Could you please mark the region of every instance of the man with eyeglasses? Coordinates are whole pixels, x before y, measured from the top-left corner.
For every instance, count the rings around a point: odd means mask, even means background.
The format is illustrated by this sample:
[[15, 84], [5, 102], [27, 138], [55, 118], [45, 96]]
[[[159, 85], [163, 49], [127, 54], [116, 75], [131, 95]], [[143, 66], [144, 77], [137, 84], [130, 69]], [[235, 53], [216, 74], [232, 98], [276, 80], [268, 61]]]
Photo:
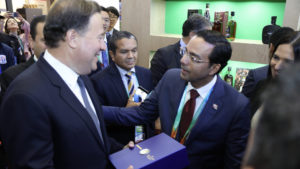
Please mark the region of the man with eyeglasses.
[[108, 43], [110, 40], [110, 39], [115, 32], [117, 32], [119, 31], [114, 28], [114, 27], [116, 24], [120, 15], [118, 11], [115, 7], [111, 6], [109, 7], [107, 7], [108, 15], [109, 13], [110, 24], [108, 28], [107, 35]]
[[250, 112], [248, 99], [223, 81], [218, 74], [226, 65], [231, 56], [232, 50], [229, 42], [219, 32], [206, 30], [197, 33], [190, 41], [187, 45], [185, 54], [181, 60], [181, 69], [171, 69], [167, 71], [161, 80], [145, 101], [138, 107], [129, 108], [103, 107], [104, 115], [105, 120], [110, 123], [115, 123], [123, 125], [132, 125], [154, 121], [159, 115], [161, 122], [162, 131], [186, 146], [190, 164], [189, 169], [239, 169], [244, 152], [250, 127]]

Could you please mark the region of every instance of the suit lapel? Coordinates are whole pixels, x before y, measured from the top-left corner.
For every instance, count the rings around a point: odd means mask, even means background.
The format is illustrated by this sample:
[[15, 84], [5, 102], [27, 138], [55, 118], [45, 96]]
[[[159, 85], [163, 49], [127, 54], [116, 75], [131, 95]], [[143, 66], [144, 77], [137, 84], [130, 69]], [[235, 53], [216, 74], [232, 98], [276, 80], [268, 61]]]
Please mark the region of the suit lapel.
[[218, 75], [216, 83], [210, 96], [201, 114], [198, 118], [196, 123], [191, 132], [186, 142], [187, 145], [197, 134], [202, 133], [198, 131], [201, 130], [205, 130], [205, 126], [209, 124], [211, 120], [214, 116], [215, 115], [222, 110], [223, 104], [223, 102], [221, 98], [222, 97], [224, 96], [224, 87], [222, 83], [222, 81]]
[[[171, 104], [170, 102], [171, 107], [170, 108], [170, 116], [171, 122], [169, 127], [168, 125], [168, 133], [166, 134], [171, 134], [171, 131], [177, 114], [181, 99], [184, 91], [187, 84], [187, 82], [181, 79], [180, 80], [180, 81], [175, 84], [177, 85], [173, 85], [174, 87], [170, 89], [169, 93], [170, 99]], [[179, 92], [173, 92], [175, 91], [181, 91]]]
[[90, 130], [102, 148], [105, 150], [104, 146], [101, 140], [100, 139], [99, 135], [92, 119], [89, 115], [87, 111], [80, 102], [77, 98], [57, 73], [46, 61], [42, 56], [38, 61], [37, 63], [39, 67], [46, 75], [53, 85], [57, 87], [60, 93], [60, 96], [64, 102], [70, 106], [73, 110], [73, 111], [77, 113], [79, 117], [83, 120]]

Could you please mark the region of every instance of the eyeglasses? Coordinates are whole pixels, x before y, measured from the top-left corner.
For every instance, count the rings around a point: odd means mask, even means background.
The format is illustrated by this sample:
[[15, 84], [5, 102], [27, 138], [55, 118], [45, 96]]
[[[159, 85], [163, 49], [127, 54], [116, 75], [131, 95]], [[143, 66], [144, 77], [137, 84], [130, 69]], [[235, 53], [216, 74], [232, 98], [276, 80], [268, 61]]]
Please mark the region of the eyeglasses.
[[111, 14], [109, 14], [109, 18], [112, 19], [118, 19], [118, 16]]
[[110, 16], [110, 19], [118, 19], [118, 17], [116, 16]]
[[198, 55], [192, 54], [185, 49], [187, 48], [183, 49], [182, 49], [181, 53], [183, 51], [185, 52], [183, 54], [188, 56], [192, 61], [192, 62], [197, 63], [209, 63], [211, 62], [200, 59], [200, 56]]

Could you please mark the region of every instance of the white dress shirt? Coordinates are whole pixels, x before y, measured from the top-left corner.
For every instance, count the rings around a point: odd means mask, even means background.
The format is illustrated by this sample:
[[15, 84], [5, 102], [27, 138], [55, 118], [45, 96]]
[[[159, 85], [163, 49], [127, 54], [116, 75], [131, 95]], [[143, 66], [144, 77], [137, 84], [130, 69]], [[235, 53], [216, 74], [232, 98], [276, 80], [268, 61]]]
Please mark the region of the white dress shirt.
[[[84, 103], [82, 95], [81, 96], [80, 88], [77, 82], [79, 75], [67, 66], [58, 60], [47, 51], [49, 50], [46, 50], [44, 55], [44, 59], [50, 64], [63, 80], [74, 94], [84, 107], [86, 107]], [[89, 95], [89, 94], [86, 89], [85, 90], [87, 94], [88, 100], [95, 114], [96, 114], [96, 112], [93, 104]]]
[[200, 96], [196, 98], [196, 101], [194, 113], [195, 116], [195, 113], [200, 106], [204, 99], [209, 93], [209, 92], [214, 86], [216, 82], [217, 78], [216, 74], [211, 81], [209, 83], [202, 87], [197, 89], [192, 86], [191, 83], [192, 82], [188, 82], [187, 86], [187, 90], [185, 91], [187, 91], [186, 96], [184, 103], [185, 104], [190, 98], [190, 90], [194, 89], [197, 90], [197, 91], [199, 95]]

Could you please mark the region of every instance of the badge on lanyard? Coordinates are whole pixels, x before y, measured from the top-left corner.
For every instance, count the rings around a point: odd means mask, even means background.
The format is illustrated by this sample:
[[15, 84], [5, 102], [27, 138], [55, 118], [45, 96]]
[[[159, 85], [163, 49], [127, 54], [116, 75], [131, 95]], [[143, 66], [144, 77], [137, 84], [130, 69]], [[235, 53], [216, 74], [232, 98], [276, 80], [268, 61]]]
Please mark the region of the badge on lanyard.
[[0, 55], [0, 64], [6, 64], [7, 62], [6, 55]]

